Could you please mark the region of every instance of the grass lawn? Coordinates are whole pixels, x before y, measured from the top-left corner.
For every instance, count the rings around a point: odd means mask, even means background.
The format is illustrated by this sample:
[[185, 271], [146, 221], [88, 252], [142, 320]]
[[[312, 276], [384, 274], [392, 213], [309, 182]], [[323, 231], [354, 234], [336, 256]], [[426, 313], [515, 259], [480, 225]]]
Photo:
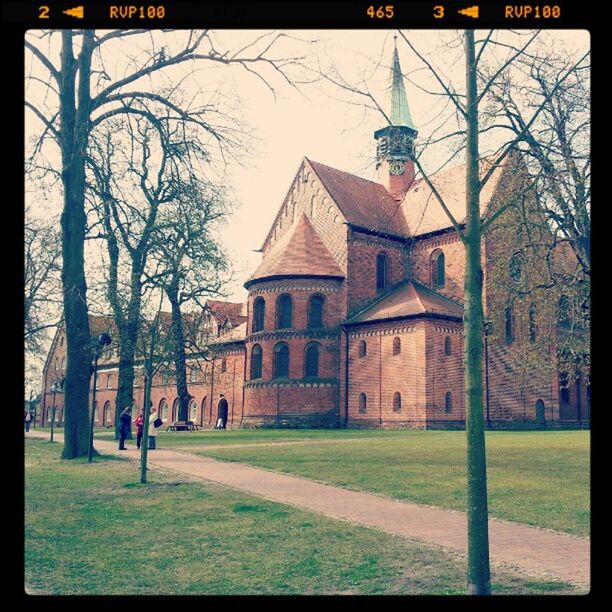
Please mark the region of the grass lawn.
[[[124, 459], [97, 458], [93, 463], [60, 460], [61, 445], [27, 438], [25, 464], [25, 569], [26, 591], [39, 594], [371, 594], [464, 593], [464, 559], [389, 535], [264, 500], [215, 485], [157, 471], [150, 473], [151, 483], [138, 485], [137, 465]], [[493, 572], [493, 588], [495, 593], [574, 593], [565, 583], [529, 581], [506, 572]]]
[[[366, 491], [425, 504], [461, 510], [466, 510], [465, 431], [315, 430], [229, 430], [222, 432], [208, 430], [201, 432], [160, 433], [158, 446], [186, 450], [224, 460], [241, 462], [310, 478], [355, 490]], [[586, 431], [536, 431], [532, 432], [487, 432], [489, 507], [492, 516], [588, 537], [590, 528], [589, 459], [590, 433]]]

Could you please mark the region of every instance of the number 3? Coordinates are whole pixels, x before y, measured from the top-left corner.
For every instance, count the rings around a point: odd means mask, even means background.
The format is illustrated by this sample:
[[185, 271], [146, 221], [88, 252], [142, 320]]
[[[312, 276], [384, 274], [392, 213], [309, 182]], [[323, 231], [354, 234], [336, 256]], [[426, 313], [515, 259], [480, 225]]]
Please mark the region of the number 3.
[[434, 10], [433, 17], [437, 19], [440, 19], [444, 17], [444, 6], [438, 5], [433, 7]]

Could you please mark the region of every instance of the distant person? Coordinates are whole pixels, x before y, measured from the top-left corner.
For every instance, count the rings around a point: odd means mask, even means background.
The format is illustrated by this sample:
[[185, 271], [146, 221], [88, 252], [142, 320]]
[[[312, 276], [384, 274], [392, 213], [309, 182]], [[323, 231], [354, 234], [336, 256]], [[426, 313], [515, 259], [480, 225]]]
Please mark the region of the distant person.
[[32, 421], [32, 415], [30, 411], [28, 409], [25, 414], [24, 420], [25, 426], [25, 431], [29, 433], [31, 423]]
[[142, 439], [143, 435], [144, 415], [144, 411], [141, 410], [138, 416], [135, 421], [137, 436], [136, 442], [137, 444], [137, 449], [141, 448]]
[[131, 417], [132, 407], [125, 407], [120, 416], [119, 441], [119, 450], [127, 450], [125, 446], [125, 441], [131, 433]]
[[153, 407], [149, 418], [148, 429], [148, 449], [156, 449], [157, 428], [161, 426], [164, 422], [157, 416], [157, 409]]
[[225, 398], [224, 394], [220, 393], [220, 399], [218, 405], [218, 418], [217, 425], [218, 429], [226, 429], [226, 427], [228, 416], [228, 403]]

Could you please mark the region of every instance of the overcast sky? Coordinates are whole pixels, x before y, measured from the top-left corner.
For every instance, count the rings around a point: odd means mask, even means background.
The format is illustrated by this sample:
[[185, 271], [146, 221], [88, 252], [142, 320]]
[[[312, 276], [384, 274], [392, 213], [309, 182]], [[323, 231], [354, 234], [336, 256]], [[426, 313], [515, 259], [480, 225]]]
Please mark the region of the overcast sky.
[[[294, 89], [276, 80], [277, 95], [276, 99], [258, 79], [240, 69], [221, 69], [214, 67], [197, 73], [199, 84], [191, 82], [185, 85], [188, 94], [207, 91], [205, 83], [220, 83], [227, 99], [240, 100], [238, 111], [253, 133], [240, 165], [231, 162], [224, 172], [224, 180], [233, 194], [234, 212], [224, 233], [224, 240], [232, 257], [236, 279], [228, 293], [229, 300], [242, 301], [247, 296], [242, 284], [259, 263], [261, 255], [255, 252], [261, 245], [304, 156], [339, 169], [375, 180], [373, 131], [385, 123], [375, 112], [365, 112], [358, 97], [347, 95], [337, 88], [323, 82]], [[295, 50], [306, 56], [311, 66], [317, 57], [324, 72], [331, 74], [332, 66], [349, 82], [355, 83], [366, 77], [373, 94], [388, 108], [389, 69], [394, 42], [392, 30], [292, 31], [291, 36], [310, 42], [289, 41], [278, 50]], [[406, 90], [412, 117], [421, 135], [427, 136], [447, 110], [444, 101], [425, 92], [434, 88], [433, 81], [400, 37], [397, 42], [402, 69], [406, 76]], [[461, 46], [444, 44], [450, 34], [430, 31], [406, 32], [419, 49], [428, 54], [449, 80], [462, 85], [464, 69]], [[583, 31], [552, 31], [545, 33], [546, 44], [572, 51], [589, 48], [589, 34]], [[254, 31], [220, 31], [216, 33], [222, 47], [236, 49], [259, 34]], [[61, 207], [60, 197], [52, 197], [46, 202], [36, 201], [35, 206], [51, 215], [58, 215]], [[26, 111], [26, 137], [38, 132], [42, 125]], [[26, 58], [26, 71], [42, 75], [30, 56]], [[132, 42], [128, 53], [137, 57], [138, 47]], [[51, 42], [50, 57], [58, 51]]]

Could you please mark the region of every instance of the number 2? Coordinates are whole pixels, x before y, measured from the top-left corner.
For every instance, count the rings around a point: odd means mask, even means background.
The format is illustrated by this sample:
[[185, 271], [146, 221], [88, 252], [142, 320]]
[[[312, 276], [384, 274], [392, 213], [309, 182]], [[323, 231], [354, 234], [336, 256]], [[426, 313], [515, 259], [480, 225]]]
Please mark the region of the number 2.
[[39, 7], [39, 14], [38, 18], [41, 19], [49, 19], [49, 7], [44, 5]]

